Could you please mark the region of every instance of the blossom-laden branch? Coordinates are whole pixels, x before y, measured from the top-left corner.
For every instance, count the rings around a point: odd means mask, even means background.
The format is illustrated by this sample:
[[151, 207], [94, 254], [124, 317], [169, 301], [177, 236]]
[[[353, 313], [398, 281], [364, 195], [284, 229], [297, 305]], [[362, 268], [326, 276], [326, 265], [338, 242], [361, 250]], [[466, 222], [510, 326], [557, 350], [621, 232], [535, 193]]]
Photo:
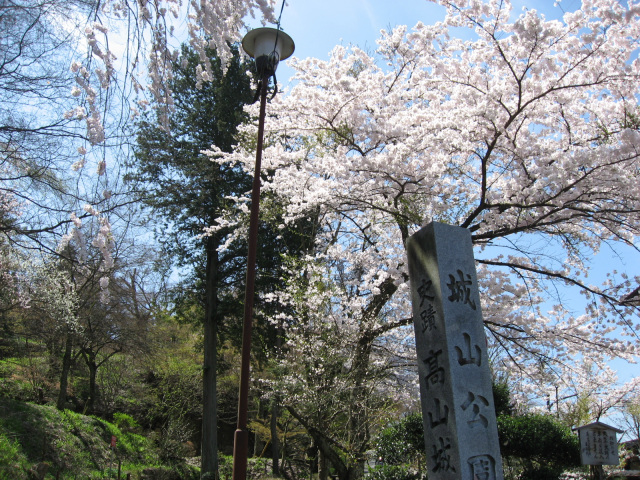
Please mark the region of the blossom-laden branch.
[[[99, 4], [84, 28], [84, 36], [89, 50], [85, 61], [74, 61], [70, 67], [76, 75], [76, 86], [71, 93], [77, 97], [82, 96], [88, 107], [88, 114], [85, 107], [80, 106], [68, 113], [69, 118], [84, 119], [87, 124], [87, 138], [90, 144], [95, 145], [104, 141], [105, 137], [102, 114], [110, 97], [109, 91], [115, 89], [121, 92], [148, 92], [152, 101], [160, 110], [159, 119], [168, 127], [166, 111], [172, 109], [173, 102], [169, 82], [172, 77], [172, 65], [179, 53], [176, 43], [188, 41], [200, 55], [201, 65], [197, 71], [199, 84], [212, 78], [211, 64], [205, 49], [215, 48], [224, 66], [232, 56], [230, 45], [240, 41], [246, 18], [259, 16], [264, 22], [273, 21], [273, 0], [234, 0], [191, 2], [187, 5], [181, 0], [145, 0], [134, 2], [123, 0], [106, 0]], [[187, 24], [187, 37], [179, 38], [185, 32], [174, 32], [175, 25]], [[147, 84], [139, 79], [141, 72], [149, 79]], [[149, 105], [148, 99], [141, 99], [139, 106]], [[122, 50], [123, 57], [118, 58], [114, 52]], [[122, 46], [122, 35], [127, 35]]]
[[[611, 273], [598, 288], [583, 280], [592, 270], [591, 259], [605, 245], [638, 257], [637, 239], [640, 234], [640, 130], [638, 115], [640, 4], [631, 0], [626, 6], [614, 0], [591, 0], [559, 21], [546, 19], [533, 9], [512, 20], [509, 1], [482, 1], [437, 2], [447, 7], [447, 19], [433, 26], [418, 23], [411, 32], [401, 26], [381, 36], [375, 56], [356, 48], [335, 47], [328, 62], [316, 59], [292, 60], [297, 82], [289, 94], [272, 102], [265, 153], [265, 190], [285, 199], [282, 229], [316, 208], [322, 222], [306, 274], [312, 287], [304, 295], [288, 293], [322, 315], [313, 322], [352, 340], [355, 350], [359, 332], [381, 332], [376, 342], [397, 334], [398, 358], [409, 341], [401, 328], [387, 331], [383, 327], [410, 317], [404, 242], [409, 235], [431, 220], [462, 226], [473, 232], [487, 331], [501, 363], [531, 379], [540, 379], [540, 361], [559, 379], [585, 354], [602, 367], [611, 356], [632, 360], [640, 353], [638, 309], [620, 306], [618, 301], [637, 286], [636, 272]], [[240, 150], [223, 158], [251, 167], [254, 153]], [[450, 28], [473, 28], [472, 40], [453, 38]], [[566, 301], [570, 290], [584, 294], [585, 301]], [[505, 249], [518, 252], [510, 260], [500, 259]]]

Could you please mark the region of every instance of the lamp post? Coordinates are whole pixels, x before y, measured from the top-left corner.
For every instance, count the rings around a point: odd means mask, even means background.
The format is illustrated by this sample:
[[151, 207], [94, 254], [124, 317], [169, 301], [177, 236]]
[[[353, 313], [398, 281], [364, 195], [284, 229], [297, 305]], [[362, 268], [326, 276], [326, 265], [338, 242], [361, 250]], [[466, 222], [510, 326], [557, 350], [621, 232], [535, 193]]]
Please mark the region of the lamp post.
[[242, 39], [242, 46], [246, 53], [255, 59], [259, 82], [260, 109], [256, 155], [251, 201], [249, 238], [246, 279], [240, 379], [237, 428], [234, 437], [233, 480], [246, 480], [248, 445], [247, 418], [250, 368], [251, 333], [252, 329], [256, 268], [257, 240], [259, 219], [260, 179], [267, 91], [270, 77], [274, 76], [278, 63], [292, 55], [295, 47], [292, 39], [282, 31], [272, 28], [259, 28], [251, 31]]

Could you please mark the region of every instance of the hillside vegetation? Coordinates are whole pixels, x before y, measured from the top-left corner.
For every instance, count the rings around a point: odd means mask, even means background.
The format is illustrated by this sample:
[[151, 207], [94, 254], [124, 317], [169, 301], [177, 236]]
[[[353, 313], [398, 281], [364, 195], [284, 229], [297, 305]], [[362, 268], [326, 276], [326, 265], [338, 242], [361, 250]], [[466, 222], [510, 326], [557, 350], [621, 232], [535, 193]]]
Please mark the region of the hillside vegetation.
[[[0, 397], [0, 480], [14, 480], [40, 478], [77, 479], [127, 478], [127, 473], [133, 478], [178, 478], [183, 479], [198, 478], [198, 471], [184, 462], [175, 462], [169, 465], [161, 465], [158, 453], [150, 439], [136, 432], [137, 426], [128, 415], [114, 415], [114, 422], [108, 422], [97, 417], [78, 414], [69, 410], [59, 411], [54, 406], [38, 405]], [[116, 444], [115, 448], [110, 447], [113, 436]]]

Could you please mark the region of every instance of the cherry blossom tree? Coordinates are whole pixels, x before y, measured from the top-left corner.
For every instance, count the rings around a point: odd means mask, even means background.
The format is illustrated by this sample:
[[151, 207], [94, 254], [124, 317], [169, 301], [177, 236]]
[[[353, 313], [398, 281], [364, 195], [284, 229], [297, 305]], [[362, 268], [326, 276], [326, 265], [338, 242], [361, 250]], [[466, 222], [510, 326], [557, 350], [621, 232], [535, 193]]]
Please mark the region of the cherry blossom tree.
[[[619, 413], [630, 400], [637, 396], [640, 386], [640, 376], [623, 383], [619, 381], [618, 374], [608, 365], [599, 365], [587, 357], [575, 362], [571, 367], [570, 374], [561, 378], [541, 372], [535, 380], [539, 388], [538, 399], [546, 393], [546, 411], [555, 415], [569, 427], [578, 427], [608, 416], [616, 416], [614, 423], [619, 421]], [[515, 398], [520, 406], [527, 407], [522, 398]], [[517, 379], [518, 383], [525, 379]]]
[[[566, 13], [561, 20], [547, 20], [533, 9], [514, 16], [508, 0], [440, 0], [447, 13], [444, 20], [433, 25], [418, 24], [410, 31], [401, 26], [382, 34], [374, 55], [357, 48], [336, 47], [327, 62], [312, 58], [292, 60], [297, 82], [288, 95], [277, 97], [270, 108], [264, 164], [269, 173], [264, 186], [283, 198], [284, 227], [311, 211], [320, 212], [314, 251], [303, 265], [292, 265], [291, 288], [279, 295], [296, 306], [282, 360], [285, 375], [277, 387], [290, 393], [290, 406], [344, 479], [361, 477], [371, 418], [367, 396], [380, 382], [379, 371], [399, 372], [413, 346], [405, 244], [407, 238], [429, 220], [469, 228], [474, 244], [487, 336], [495, 367], [521, 379], [519, 395], [544, 402], [539, 386], [543, 373], [548, 386], [571, 375], [583, 356], [600, 368], [611, 358], [636, 360], [640, 346], [638, 308], [619, 301], [640, 282], [637, 271], [613, 271], [598, 279], [591, 259], [602, 250], [630, 256], [629, 263], [639, 258], [637, 241], [640, 230], [640, 120], [637, 100], [639, 81], [640, 4], [636, 1], [584, 0], [581, 9]], [[327, 424], [330, 417], [310, 416], [314, 384], [308, 379], [329, 376], [328, 363], [338, 354], [350, 397], [338, 407], [348, 419], [341, 432]], [[251, 169], [253, 153], [241, 149], [220, 161], [236, 160]], [[235, 221], [230, 217], [212, 230]], [[465, 30], [467, 39], [455, 37]]]

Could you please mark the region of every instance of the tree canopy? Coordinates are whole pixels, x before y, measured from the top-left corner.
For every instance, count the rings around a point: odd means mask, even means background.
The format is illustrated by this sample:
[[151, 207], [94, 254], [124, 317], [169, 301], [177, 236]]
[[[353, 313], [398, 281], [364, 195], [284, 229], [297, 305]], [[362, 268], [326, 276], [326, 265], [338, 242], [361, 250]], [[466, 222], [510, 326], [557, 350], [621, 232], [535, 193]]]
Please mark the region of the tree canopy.
[[[555, 384], [567, 395], [589, 379], [574, 366], [584, 357], [603, 370], [610, 358], [636, 359], [640, 348], [638, 308], [619, 301], [640, 283], [636, 270], [612, 272], [594, 282], [591, 260], [601, 248], [624, 249], [638, 259], [640, 155], [637, 95], [639, 83], [638, 38], [640, 21], [638, 5], [603, 0], [585, 2], [582, 9], [565, 14], [562, 21], [545, 19], [533, 9], [512, 17], [510, 2], [441, 1], [448, 11], [445, 20], [434, 25], [417, 24], [411, 31], [401, 26], [381, 35], [375, 54], [356, 48], [335, 47], [328, 61], [311, 58], [294, 60], [296, 86], [272, 103], [264, 163], [273, 173], [264, 187], [286, 198], [282, 227], [317, 209], [320, 220], [313, 253], [298, 270], [300, 279], [281, 293], [305, 319], [304, 324], [294, 321], [282, 361], [291, 376], [279, 387], [287, 391], [298, 415], [307, 401], [309, 415], [323, 405], [315, 381], [332, 378], [323, 401], [331, 401], [331, 392], [345, 392], [350, 402], [336, 406], [350, 418], [349, 433], [327, 430], [326, 418], [308, 417], [306, 426], [318, 437], [358, 458], [368, 441], [367, 418], [372, 406], [363, 392], [374, 392], [385, 384], [397, 386], [412, 349], [411, 315], [404, 243], [409, 235], [431, 220], [467, 227], [472, 233], [489, 344], [497, 371], [517, 372], [519, 399], [542, 403]], [[252, 151], [241, 149], [222, 158], [251, 165]], [[568, 291], [583, 300], [579, 308], [564, 301]], [[342, 368], [332, 375], [336, 355]], [[469, 40], [460, 39], [463, 29], [470, 29]], [[301, 351], [307, 352], [305, 367], [300, 366]]]
[[[483, 294], [485, 323], [492, 344], [507, 367], [528, 370], [532, 375], [540, 360], [558, 373], [579, 354], [588, 353], [591, 360], [618, 357], [631, 359], [639, 353], [638, 308], [620, 301], [640, 280], [633, 271], [613, 273], [597, 286], [586, 280], [593, 256], [602, 248], [628, 247], [637, 254], [640, 169], [636, 97], [638, 86], [637, 35], [640, 23], [635, 6], [625, 7], [615, 1], [598, 1], [564, 17], [564, 21], [546, 21], [533, 9], [511, 21], [510, 3], [444, 2], [448, 10], [446, 21], [430, 26], [419, 23], [410, 33], [402, 26], [381, 36], [375, 56], [356, 48], [335, 47], [329, 60], [307, 59], [294, 61], [298, 82], [289, 95], [277, 98], [269, 126], [270, 144], [265, 152], [266, 164], [275, 171], [266, 187], [288, 197], [284, 224], [317, 207], [323, 219], [315, 260], [334, 267], [317, 273], [336, 289], [328, 299], [335, 306], [329, 311], [342, 319], [346, 312], [364, 314], [378, 302], [384, 302], [374, 321], [379, 327], [408, 317], [407, 280], [403, 241], [425, 222], [436, 220], [469, 228], [472, 233]], [[571, 287], [585, 296], [583, 314], [570, 310], [556, 292]], [[453, 27], [471, 28], [477, 38], [463, 41], [446, 33]], [[224, 158], [250, 163], [250, 152], [240, 151]], [[358, 322], [344, 320], [355, 328]]]

